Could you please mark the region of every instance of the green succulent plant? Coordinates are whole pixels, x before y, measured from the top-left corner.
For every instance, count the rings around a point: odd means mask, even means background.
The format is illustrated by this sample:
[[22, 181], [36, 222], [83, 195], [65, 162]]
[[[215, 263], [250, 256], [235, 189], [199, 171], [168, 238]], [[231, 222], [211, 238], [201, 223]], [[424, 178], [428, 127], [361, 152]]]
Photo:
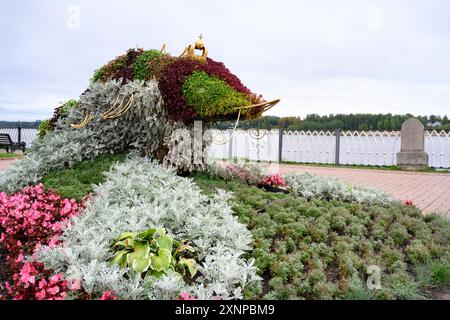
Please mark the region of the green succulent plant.
[[114, 242], [111, 246], [115, 253], [111, 262], [118, 265], [122, 268], [128, 267], [139, 273], [141, 273], [145, 276], [152, 275], [150, 276], [160, 277], [165, 274], [170, 270], [180, 273], [184, 277], [188, 274], [192, 278], [197, 274], [197, 262], [191, 257], [195, 250], [193, 247], [186, 243], [175, 240], [167, 234], [165, 228], [153, 228], [139, 233], [129, 232], [122, 233]]

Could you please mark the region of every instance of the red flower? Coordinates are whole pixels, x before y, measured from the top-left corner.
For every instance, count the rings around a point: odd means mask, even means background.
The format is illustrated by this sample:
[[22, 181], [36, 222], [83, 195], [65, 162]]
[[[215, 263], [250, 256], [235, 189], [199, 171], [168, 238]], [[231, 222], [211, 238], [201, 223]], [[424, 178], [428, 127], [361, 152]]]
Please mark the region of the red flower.
[[405, 206], [413, 206], [413, 201], [411, 200], [406, 200], [403, 202]]
[[275, 187], [280, 186], [285, 186], [286, 184], [284, 179], [278, 174], [273, 174], [269, 176], [266, 176], [262, 179], [261, 184], [264, 185]]
[[115, 295], [114, 291], [105, 291], [100, 299], [101, 300], [116, 300], [119, 298]]

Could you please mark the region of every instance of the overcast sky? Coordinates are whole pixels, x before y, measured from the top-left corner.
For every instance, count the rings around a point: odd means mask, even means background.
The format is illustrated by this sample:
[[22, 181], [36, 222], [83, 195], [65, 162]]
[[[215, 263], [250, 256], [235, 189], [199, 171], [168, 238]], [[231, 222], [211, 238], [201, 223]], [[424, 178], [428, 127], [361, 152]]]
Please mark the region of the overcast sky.
[[169, 52], [177, 55], [202, 32], [211, 58], [222, 61], [253, 91], [261, 94], [267, 99], [279, 98], [283, 101], [269, 113], [281, 116], [304, 116], [309, 113], [329, 114], [338, 113], [450, 114], [450, 0], [318, 0], [314, 1], [252, 0], [190, 1], [84, 0], [2, 0], [0, 6], [0, 120], [36, 120], [50, 117], [58, 102], [77, 97], [87, 88], [93, 70], [130, 48], [138, 46], [147, 49], [159, 49], [163, 43], [167, 43]]

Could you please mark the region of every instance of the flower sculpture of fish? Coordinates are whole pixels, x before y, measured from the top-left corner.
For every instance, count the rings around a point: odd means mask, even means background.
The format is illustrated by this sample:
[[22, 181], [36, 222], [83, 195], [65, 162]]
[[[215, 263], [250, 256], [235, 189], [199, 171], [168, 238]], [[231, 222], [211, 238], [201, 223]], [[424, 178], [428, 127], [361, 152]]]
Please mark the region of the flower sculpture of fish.
[[[110, 152], [115, 152], [134, 147], [145, 154], [173, 165], [179, 168], [185, 166], [179, 162], [189, 157], [189, 153], [180, 156], [180, 149], [174, 149], [174, 145], [179, 145], [183, 140], [185, 146], [189, 143], [188, 139], [179, 136], [174, 138], [173, 132], [179, 129], [193, 130], [195, 120], [202, 120], [204, 130], [216, 121], [253, 119], [260, 117], [263, 113], [277, 104], [280, 100], [266, 101], [259, 95], [255, 94], [242, 84], [238, 77], [229, 71], [223, 63], [217, 62], [208, 57], [208, 52], [201, 37], [195, 44], [187, 46], [181, 56], [175, 57], [166, 53], [165, 45], [159, 50], [131, 49], [95, 71], [90, 86], [81, 96], [79, 102], [55, 127], [60, 130], [91, 130], [100, 144]], [[202, 51], [201, 55], [196, 54], [196, 50]]]

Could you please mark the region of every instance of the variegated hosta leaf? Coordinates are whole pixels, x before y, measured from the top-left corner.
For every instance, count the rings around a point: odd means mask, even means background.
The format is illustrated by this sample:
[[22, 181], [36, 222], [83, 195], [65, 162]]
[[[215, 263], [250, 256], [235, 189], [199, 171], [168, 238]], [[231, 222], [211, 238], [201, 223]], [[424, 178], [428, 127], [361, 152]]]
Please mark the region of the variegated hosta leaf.
[[127, 262], [129, 266], [132, 266], [135, 260], [139, 260], [144, 258], [148, 258], [149, 256], [150, 251], [150, 247], [148, 243], [144, 242], [139, 242], [137, 241], [134, 243], [133, 250], [135, 250], [127, 255]]
[[167, 235], [164, 235], [157, 238], [156, 241], [157, 244], [160, 249], [167, 249], [170, 253], [172, 250], [173, 246], [173, 242], [172, 238]]
[[126, 267], [127, 263], [127, 254], [130, 252], [126, 251], [120, 251], [116, 253], [112, 261], [112, 264], [116, 264], [123, 268]]
[[180, 258], [179, 263], [183, 268], [186, 267], [187, 267], [190, 274], [191, 278], [195, 276], [197, 272], [197, 264], [195, 260], [194, 259], [190, 259]]
[[136, 272], [141, 273], [146, 272], [149, 268], [151, 263], [151, 259], [152, 255], [151, 254], [141, 259], [134, 260], [132, 266], [132, 267]]
[[167, 271], [169, 268], [172, 257], [170, 251], [166, 249], [161, 249], [158, 253], [157, 255], [153, 255], [151, 258], [151, 268], [156, 271], [160, 272]]

